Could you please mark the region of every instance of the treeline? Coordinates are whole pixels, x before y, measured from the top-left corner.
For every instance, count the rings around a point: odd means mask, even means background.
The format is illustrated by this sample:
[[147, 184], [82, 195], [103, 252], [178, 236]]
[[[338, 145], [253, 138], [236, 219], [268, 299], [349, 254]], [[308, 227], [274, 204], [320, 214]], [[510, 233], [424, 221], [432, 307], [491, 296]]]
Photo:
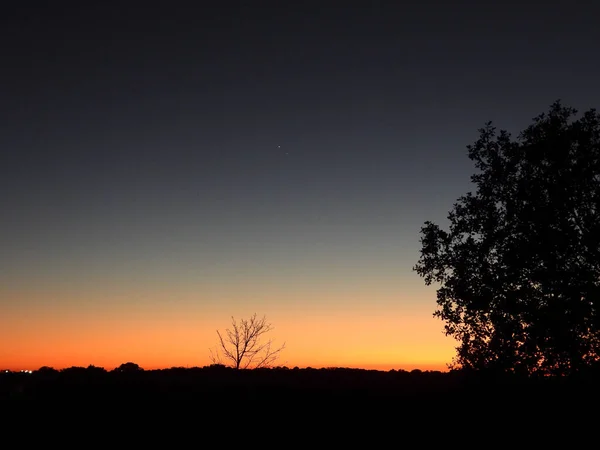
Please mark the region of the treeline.
[[524, 377], [480, 371], [453, 370], [448, 372], [414, 370], [410, 371], [398, 370], [383, 371], [345, 368], [292, 368], [282, 367], [248, 370], [238, 370], [219, 365], [189, 368], [176, 367], [157, 370], [146, 370], [133, 363], [127, 363], [109, 371], [99, 367], [73, 367], [60, 370], [44, 367], [32, 372], [5, 372], [0, 375], [0, 393], [3, 400], [16, 400], [26, 402], [71, 402], [82, 403], [144, 399], [191, 401], [196, 398], [221, 400], [235, 398], [253, 398], [268, 399], [274, 403], [290, 401], [309, 402], [326, 402], [336, 399], [384, 400], [397, 399], [427, 401], [439, 401], [446, 398], [466, 398], [482, 396], [501, 400], [511, 398], [540, 398], [551, 394], [554, 399], [561, 397], [571, 398], [596, 395], [600, 391], [598, 382], [600, 371], [596, 370], [567, 377]]

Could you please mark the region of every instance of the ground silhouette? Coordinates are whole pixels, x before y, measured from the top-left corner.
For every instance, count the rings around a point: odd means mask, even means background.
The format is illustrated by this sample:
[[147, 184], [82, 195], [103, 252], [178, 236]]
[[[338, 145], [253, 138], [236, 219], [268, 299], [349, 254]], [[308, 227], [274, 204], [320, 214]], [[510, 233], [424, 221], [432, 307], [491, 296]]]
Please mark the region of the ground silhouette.
[[584, 388], [591, 394], [596, 390], [600, 369], [567, 377], [525, 377], [497, 373], [492, 371], [452, 370], [447, 372], [414, 370], [410, 371], [400, 370], [383, 371], [348, 368], [294, 368], [280, 367], [249, 370], [238, 370], [220, 365], [189, 368], [174, 367], [167, 369], [145, 370], [130, 361], [110, 371], [95, 366], [66, 368], [61, 370], [44, 367], [31, 373], [6, 371], [0, 374], [0, 393], [2, 400], [34, 406], [44, 403], [59, 402], [63, 404], [95, 401], [107, 403], [152, 397], [153, 401], [203, 398], [222, 401], [231, 398], [261, 396], [274, 402], [285, 399], [282, 404], [291, 401], [309, 401], [318, 404], [335, 399], [350, 398], [354, 401], [396, 401], [400, 399], [408, 402], [441, 401], [448, 397], [461, 396], [465, 398], [472, 394], [503, 398], [552, 393], [553, 397], [569, 394]]
[[[45, 367], [31, 373], [7, 372], [0, 374], [0, 401], [6, 418], [4, 422], [6, 432], [28, 437], [27, 442], [44, 444], [54, 435], [56, 440], [74, 435], [126, 445], [174, 446], [179, 439], [183, 445], [191, 439], [212, 440], [211, 435], [228, 436], [232, 440], [258, 434], [271, 443], [280, 439], [300, 445], [383, 446], [395, 439], [421, 440], [443, 444], [450, 435], [463, 427], [466, 434], [479, 433], [495, 434], [494, 442], [505, 440], [507, 446], [533, 438], [532, 444], [539, 444], [554, 435], [541, 431], [551, 429], [563, 435], [568, 432], [571, 445], [586, 434], [598, 418], [597, 408], [589, 408], [600, 399], [599, 374], [592, 372], [571, 377], [518, 377], [471, 371], [383, 371], [341, 368], [272, 368], [241, 370], [215, 365], [203, 367], [145, 370], [133, 363], [126, 363], [111, 371], [96, 367], [73, 367], [61, 370]], [[477, 438], [464, 446], [479, 446]]]

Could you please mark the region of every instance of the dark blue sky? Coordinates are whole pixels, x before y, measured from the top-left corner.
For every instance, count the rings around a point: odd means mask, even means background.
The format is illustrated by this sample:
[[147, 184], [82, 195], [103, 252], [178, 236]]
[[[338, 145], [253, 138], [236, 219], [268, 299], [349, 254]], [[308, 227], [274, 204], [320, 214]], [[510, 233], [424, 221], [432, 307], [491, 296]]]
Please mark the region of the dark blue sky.
[[[205, 2], [170, 2], [157, 6], [124, 6], [125, 2], [79, 2], [75, 7], [47, 1], [48, 6], [4, 5], [0, 20], [1, 63], [0, 80], [0, 284], [6, 286], [1, 303], [15, 309], [11, 295], [29, 286], [76, 285], [84, 292], [106, 284], [174, 286], [206, 280], [233, 283], [261, 292], [260, 280], [271, 280], [294, 289], [374, 283], [386, 292], [422, 289], [422, 281], [411, 270], [419, 254], [418, 231], [424, 220], [443, 221], [454, 200], [468, 189], [472, 168], [464, 147], [477, 138], [477, 129], [489, 120], [516, 133], [558, 98], [582, 111], [600, 104], [600, 30], [595, 2], [362, 2], [363, 7], [345, 2], [257, 2], [213, 2], [221, 6], [201, 7]], [[429, 302], [416, 295], [428, 317], [435, 307], [435, 293], [429, 290]]]

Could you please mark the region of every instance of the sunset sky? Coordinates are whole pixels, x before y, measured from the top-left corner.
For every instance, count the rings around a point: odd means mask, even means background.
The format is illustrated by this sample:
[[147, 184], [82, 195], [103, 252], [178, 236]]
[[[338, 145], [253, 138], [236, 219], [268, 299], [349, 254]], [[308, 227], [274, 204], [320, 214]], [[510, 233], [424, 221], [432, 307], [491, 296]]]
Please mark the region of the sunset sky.
[[127, 2], [80, 2], [75, 7], [53, 2], [4, 5], [0, 20], [0, 369], [12, 370], [95, 365], [111, 369], [129, 360], [145, 368], [210, 365], [209, 350], [232, 317], [267, 316], [276, 343], [287, 343], [278, 363], [290, 367], [350, 367], [382, 369], [444, 369], [453, 357], [455, 343], [443, 335], [443, 323], [434, 317], [436, 293], [412, 269], [419, 256], [419, 228], [426, 219], [442, 224], [455, 199], [469, 190], [473, 168], [464, 148], [478, 138], [477, 131], [487, 120], [516, 133], [557, 99], [582, 111], [600, 106], [600, 30], [595, 2], [518, 2], [518, 12], [506, 2], [436, 2], [425, 0], [417, 2], [213, 2], [216, 6], [201, 8], [210, 2], [163, 2], [162, 6], [123, 6]]

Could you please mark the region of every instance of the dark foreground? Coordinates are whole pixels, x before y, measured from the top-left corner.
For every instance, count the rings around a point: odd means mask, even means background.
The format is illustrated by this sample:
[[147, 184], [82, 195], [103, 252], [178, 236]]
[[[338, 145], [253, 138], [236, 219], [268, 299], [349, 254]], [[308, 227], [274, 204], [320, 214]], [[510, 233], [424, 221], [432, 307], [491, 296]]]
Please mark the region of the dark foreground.
[[388, 372], [345, 369], [274, 369], [242, 371], [211, 367], [190, 369], [104, 371], [98, 368], [73, 368], [62, 371], [42, 370], [30, 374], [4, 373], [0, 375], [0, 399], [3, 413], [4, 437], [16, 435], [27, 445], [58, 443], [62, 446], [80, 448], [105, 441], [117, 446], [159, 446], [171, 448], [179, 441], [195, 440], [197, 445], [217, 442], [226, 447], [294, 447], [298, 445], [379, 447], [383, 445], [417, 445], [429, 447], [438, 443], [469, 447], [495, 447], [501, 442], [512, 446], [549, 444], [553, 447], [579, 446], [590, 439], [597, 443], [596, 433], [600, 426], [600, 384], [593, 375], [568, 379], [550, 379], [532, 380], [495, 377], [454, 372]]

